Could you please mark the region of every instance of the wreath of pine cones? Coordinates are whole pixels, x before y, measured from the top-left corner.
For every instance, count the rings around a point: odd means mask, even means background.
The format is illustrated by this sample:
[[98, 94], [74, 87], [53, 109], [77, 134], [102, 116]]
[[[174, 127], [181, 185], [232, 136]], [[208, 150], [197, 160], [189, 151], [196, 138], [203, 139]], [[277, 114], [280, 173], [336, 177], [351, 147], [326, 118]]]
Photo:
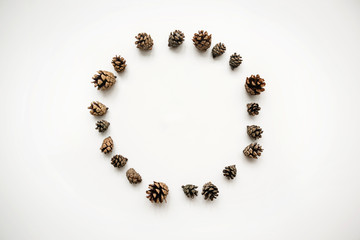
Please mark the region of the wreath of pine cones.
[[[153, 203], [162, 203], [167, 201], [167, 197], [169, 193], [169, 187], [163, 182], [153, 181], [148, 187], [146, 191], [146, 198]], [[94, 86], [99, 90], [105, 91], [114, 86], [117, 78], [111, 71], [100, 70], [92, 77]], [[258, 74], [245, 78], [245, 89], [248, 94], [253, 95], [258, 95], [265, 91], [265, 80]], [[199, 50], [204, 52], [211, 47], [212, 39], [212, 35], [206, 31], [201, 30], [194, 34], [192, 41], [195, 47]], [[150, 34], [144, 33], [140, 33], [134, 37], [136, 38], [135, 44], [137, 48], [143, 51], [153, 50], [154, 42]], [[219, 190], [217, 186], [211, 182], [208, 182], [203, 185], [201, 194], [205, 200], [214, 201], [219, 195]], [[256, 159], [261, 156], [264, 148], [256, 142], [252, 142], [243, 150], [243, 154], [250, 159]], [[170, 33], [168, 40], [168, 47], [173, 48], [181, 46], [185, 39], [185, 35], [181, 30], [176, 30]], [[93, 116], [104, 116], [107, 112], [109, 108], [99, 101], [93, 101], [88, 108]], [[125, 58], [119, 55], [116, 55], [112, 58], [111, 63], [115, 71], [119, 74], [125, 71], [127, 66]], [[126, 172], [126, 177], [130, 184], [136, 185], [142, 183], [142, 176], [133, 168], [129, 168]], [[198, 197], [198, 186], [191, 184], [186, 184], [181, 187], [186, 197], [192, 199]], [[249, 125], [246, 132], [252, 140], [261, 139], [263, 131], [261, 127], [256, 125]], [[124, 168], [128, 162], [127, 158], [119, 154], [114, 154], [111, 159], [111, 164], [116, 168]], [[104, 139], [100, 147], [101, 152], [108, 154], [112, 152], [114, 144], [113, 139], [109, 136]], [[237, 175], [236, 165], [225, 166], [222, 172], [225, 178], [232, 181]], [[215, 58], [222, 56], [226, 51], [225, 43], [219, 42], [212, 48], [211, 53], [212, 57]], [[234, 53], [229, 57], [229, 64], [232, 70], [239, 67], [243, 60], [240, 54]], [[258, 115], [261, 109], [258, 103], [247, 103], [247, 112], [252, 117]], [[103, 119], [96, 122], [96, 130], [102, 134], [109, 128], [110, 123]]]

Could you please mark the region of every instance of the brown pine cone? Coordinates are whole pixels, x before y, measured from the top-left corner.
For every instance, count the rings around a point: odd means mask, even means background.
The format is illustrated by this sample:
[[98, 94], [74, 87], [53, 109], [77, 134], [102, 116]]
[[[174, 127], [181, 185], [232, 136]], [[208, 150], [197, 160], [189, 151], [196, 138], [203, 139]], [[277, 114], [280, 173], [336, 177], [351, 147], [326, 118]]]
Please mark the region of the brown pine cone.
[[205, 51], [209, 48], [211, 44], [211, 40], [212, 36], [211, 34], [209, 35], [207, 31], [201, 30], [197, 32], [199, 33], [195, 33], [193, 39], [192, 39], [196, 48], [201, 51]]
[[212, 50], [212, 54], [213, 58], [214, 58], [223, 54], [226, 50], [226, 46], [224, 44], [220, 42], [221, 43], [218, 43], [214, 46]]
[[183, 42], [185, 37], [184, 33], [179, 30], [175, 30], [175, 31], [170, 33], [168, 41], [168, 46], [171, 47], [176, 47], [180, 46]]
[[230, 56], [229, 64], [232, 70], [238, 67], [242, 62], [242, 57], [238, 54], [234, 53], [234, 54]]
[[198, 195], [198, 191], [197, 188], [199, 187], [191, 184], [186, 184], [188, 185], [183, 185], [182, 188], [185, 195], [189, 198], [193, 198]]
[[139, 49], [144, 50], [152, 50], [153, 44], [153, 40], [149, 34], [145, 33], [140, 33], [136, 36], [134, 37], [138, 40], [135, 43]]
[[217, 187], [213, 184], [210, 181], [203, 186], [202, 193], [203, 196], [204, 194], [204, 199], [206, 200], [208, 199], [212, 201], [218, 197], [219, 191]]
[[111, 62], [115, 70], [115, 71], [119, 73], [124, 71], [127, 65], [126, 66], [126, 61], [123, 57], [115, 55], [117, 56], [113, 57], [112, 62]]
[[154, 183], [149, 185], [149, 190], [146, 191], [147, 197], [152, 203], [161, 203], [165, 201], [166, 203], [166, 198], [168, 194], [169, 190], [167, 185], [165, 183], [159, 182], [155, 182], [154, 180]]
[[248, 157], [257, 159], [257, 158], [262, 155], [261, 154], [263, 151], [262, 147], [258, 144], [256, 143], [252, 143], [246, 147], [243, 151], [244, 155]]
[[92, 79], [93, 79], [92, 83], [94, 83], [94, 86], [97, 87], [98, 90], [106, 90], [113, 86], [116, 82], [116, 76], [112, 73], [107, 71], [101, 70], [100, 69], [97, 73], [99, 74], [95, 74]]
[[98, 101], [94, 102], [92, 102], [90, 106], [87, 108], [90, 109], [90, 113], [95, 116], [101, 116], [105, 114], [106, 114], [106, 113], [108, 109], [106, 106]]
[[110, 123], [105, 120], [101, 120], [96, 122], [96, 128], [94, 128], [100, 132], [105, 132], [108, 128], [110, 124]]
[[250, 103], [248, 104], [247, 105], [247, 111], [251, 116], [258, 115], [260, 110], [261, 110], [261, 108], [258, 103]]
[[236, 165], [233, 165], [225, 167], [225, 169], [223, 171], [223, 175], [228, 179], [234, 179], [236, 176], [237, 172]]
[[262, 137], [263, 130], [262, 130], [260, 126], [252, 125], [251, 126], [247, 126], [247, 132], [250, 137], [254, 139], [258, 139]]
[[110, 136], [104, 139], [102, 144], [100, 148], [101, 151], [105, 154], [110, 153], [112, 151], [113, 147], [113, 141], [111, 137]]
[[137, 184], [142, 182], [142, 179], [139, 173], [138, 173], [132, 168], [131, 168], [127, 170], [126, 175], [126, 176], [128, 180], [131, 184]]
[[114, 155], [111, 160], [111, 164], [115, 167], [120, 168], [125, 166], [128, 160], [128, 159], [124, 157], [121, 155]]
[[245, 88], [248, 93], [252, 95], [259, 95], [261, 92], [265, 91], [264, 87], [266, 84], [264, 80], [257, 73], [256, 77], [255, 75], [251, 75], [251, 76], [246, 78]]

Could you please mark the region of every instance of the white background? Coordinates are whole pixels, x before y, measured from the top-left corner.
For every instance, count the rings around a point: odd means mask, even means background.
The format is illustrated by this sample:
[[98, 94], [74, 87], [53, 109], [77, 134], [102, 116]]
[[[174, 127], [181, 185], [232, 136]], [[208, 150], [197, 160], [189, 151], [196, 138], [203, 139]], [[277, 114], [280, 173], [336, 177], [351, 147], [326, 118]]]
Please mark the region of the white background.
[[[360, 239], [360, 163], [358, 155], [359, 109], [360, 2], [356, 0], [338, 1], [128, 1], [2, 1], [0, 5], [1, 126], [0, 177], [0, 239], [232, 239]], [[113, 71], [110, 58], [119, 53], [126, 58], [128, 66], [123, 74], [118, 75], [117, 82], [109, 92], [98, 92], [90, 82], [93, 75], [100, 69]], [[228, 49], [224, 55], [214, 60], [210, 52], [200, 53], [193, 47], [191, 37], [202, 28], [212, 34], [213, 44], [223, 41]], [[206, 202], [201, 196], [193, 200], [187, 199], [181, 189], [181, 184], [194, 183], [200, 187], [210, 180], [220, 188], [220, 195], [215, 202]], [[259, 124], [265, 131], [259, 142], [265, 149], [262, 157], [254, 162], [245, 158], [241, 150], [252, 141], [245, 132], [248, 124]], [[146, 186], [154, 180], [166, 182], [170, 189], [168, 203], [160, 206], [152, 204], [145, 198]], [[99, 100], [110, 108], [105, 118], [112, 123], [107, 133], [100, 134], [94, 130], [97, 118], [90, 115], [87, 108], [92, 100]], [[111, 156], [106, 156], [99, 151], [102, 140], [111, 134], [116, 146], [112, 154], [121, 154], [130, 159], [125, 169], [115, 169], [110, 163]], [[244, 90], [245, 77], [259, 73], [266, 81], [266, 91], [258, 97], [250, 97]], [[146, 54], [135, 48], [135, 34], [148, 31], [154, 39], [154, 49]], [[167, 47], [168, 34], [175, 29], [181, 29], [186, 35], [185, 43], [175, 51]], [[130, 185], [124, 175], [129, 166], [135, 168], [144, 178], [139, 186]], [[223, 167], [235, 163], [239, 174], [232, 182], [221, 176]], [[238, 69], [231, 71], [228, 65], [229, 56], [235, 52], [240, 53], [244, 61]], [[262, 108], [259, 116], [249, 117], [246, 111], [246, 104], [253, 101], [259, 102]]]

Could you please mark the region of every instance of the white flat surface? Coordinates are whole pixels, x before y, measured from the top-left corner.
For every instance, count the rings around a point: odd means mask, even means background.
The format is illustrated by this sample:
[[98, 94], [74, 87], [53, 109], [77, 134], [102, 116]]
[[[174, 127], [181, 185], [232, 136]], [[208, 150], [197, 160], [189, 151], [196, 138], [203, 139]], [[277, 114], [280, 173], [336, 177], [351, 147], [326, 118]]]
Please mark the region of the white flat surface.
[[[360, 161], [358, 153], [359, 109], [360, 1], [354, 1], [157, 1], [9, 1], [0, 1], [1, 126], [0, 177], [0, 239], [275, 239], [333, 239], [360, 240]], [[90, 82], [93, 74], [100, 69], [113, 71], [110, 61], [116, 53], [126, 57], [128, 65], [125, 73], [118, 76], [116, 85], [108, 92], [97, 91]], [[223, 41], [228, 49], [223, 56], [213, 60], [208, 50], [204, 55], [195, 49], [191, 42], [192, 34], [203, 28], [213, 35], [213, 44]], [[258, 124], [264, 128], [263, 138], [259, 142], [265, 149], [262, 158], [250, 162], [242, 154], [243, 148], [251, 142], [245, 131], [248, 124]], [[201, 196], [194, 200], [187, 199], [182, 192], [181, 184], [192, 183], [201, 186], [209, 180], [220, 188], [219, 198], [213, 202], [205, 202]], [[108, 132], [102, 135], [94, 130], [96, 118], [89, 114], [87, 108], [92, 100], [99, 100], [111, 108], [104, 118], [112, 122]], [[146, 186], [154, 180], [166, 182], [170, 189], [168, 203], [158, 206], [151, 204], [145, 197]], [[99, 150], [102, 140], [110, 134], [115, 141], [114, 152], [130, 158], [125, 170], [114, 169], [110, 162], [111, 156], [104, 156]], [[266, 91], [258, 97], [248, 97], [243, 86], [246, 76], [259, 73], [266, 81]], [[141, 53], [134, 45], [137, 32], [149, 32], [155, 41], [151, 53]], [[179, 49], [172, 50], [167, 47], [168, 34], [175, 29], [183, 30], [187, 39]], [[129, 185], [124, 172], [130, 167], [135, 168], [144, 178], [139, 186]], [[227, 61], [233, 52], [240, 53], [245, 61], [237, 70], [231, 72]], [[226, 181], [222, 175], [223, 166], [237, 164], [238, 176], [234, 181]], [[262, 108], [260, 115], [252, 118], [247, 115], [246, 102], [258, 101]]]

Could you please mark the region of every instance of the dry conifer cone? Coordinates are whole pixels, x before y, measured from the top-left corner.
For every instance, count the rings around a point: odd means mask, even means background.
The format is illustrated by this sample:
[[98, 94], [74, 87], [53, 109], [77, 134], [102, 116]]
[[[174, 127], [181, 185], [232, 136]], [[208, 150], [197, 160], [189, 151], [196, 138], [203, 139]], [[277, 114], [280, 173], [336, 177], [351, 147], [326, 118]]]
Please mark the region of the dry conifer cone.
[[262, 147], [257, 143], [252, 143], [246, 147], [243, 151], [244, 155], [248, 157], [257, 159], [257, 158], [261, 156], [261, 154], [263, 151]]
[[144, 50], [152, 50], [153, 44], [153, 40], [149, 34], [145, 33], [140, 33], [136, 36], [134, 37], [138, 40], [135, 43], [139, 49]]
[[87, 108], [90, 109], [90, 113], [95, 116], [102, 116], [106, 113], [108, 109], [105, 105], [98, 101], [93, 101], [95, 102], [90, 103], [92, 104]]
[[113, 86], [116, 82], [116, 76], [112, 73], [107, 71], [101, 70], [100, 69], [97, 73], [99, 74], [95, 74], [92, 79], [93, 79], [92, 83], [94, 83], [94, 86], [97, 87], [98, 90], [106, 90]]
[[175, 31], [170, 33], [168, 41], [168, 46], [171, 47], [176, 47], [180, 46], [183, 42], [185, 37], [184, 33], [179, 30], [175, 30]]
[[247, 126], [247, 132], [250, 137], [254, 139], [258, 139], [262, 137], [263, 130], [262, 130], [260, 126], [254, 125], [250, 125], [252, 126]]
[[121, 155], [114, 155], [111, 160], [111, 164], [115, 167], [120, 168], [125, 166], [128, 160], [128, 159], [124, 157]]
[[234, 53], [234, 54], [230, 56], [229, 64], [232, 70], [238, 67], [242, 62], [242, 57], [238, 54]]
[[131, 184], [137, 184], [142, 182], [142, 179], [139, 173], [138, 173], [132, 168], [131, 168], [127, 170], [126, 175], [126, 176], [128, 180]]
[[197, 188], [199, 187], [191, 184], [186, 184], [188, 185], [183, 185], [182, 188], [185, 195], [189, 198], [193, 198], [197, 196], [198, 195], [198, 191]]
[[221, 43], [218, 43], [214, 46], [212, 50], [212, 54], [213, 58], [214, 58], [223, 54], [226, 50], [226, 46], [224, 44], [220, 42]]
[[261, 108], [258, 103], [250, 103], [248, 104], [247, 105], [247, 111], [251, 116], [258, 115], [260, 110], [261, 110]]
[[101, 151], [105, 154], [110, 153], [112, 151], [113, 147], [113, 141], [111, 137], [110, 136], [104, 139], [102, 144], [100, 148]]
[[209, 48], [211, 44], [211, 40], [212, 36], [211, 34], [209, 35], [207, 31], [201, 30], [197, 32], [199, 33], [195, 33], [192, 40], [196, 48], [201, 51], [205, 51]]
[[110, 124], [110, 123], [105, 120], [101, 120], [96, 122], [96, 128], [94, 128], [100, 132], [105, 132], [108, 128]]
[[111, 62], [113, 66], [115, 71], [119, 73], [124, 71], [127, 65], [126, 66], [126, 61], [123, 57], [115, 55], [117, 56], [113, 57], [112, 62]]
[[208, 199], [212, 201], [218, 197], [219, 191], [217, 187], [215, 185], [210, 182], [207, 182], [203, 187], [202, 191], [202, 195], [204, 195], [204, 199], [207, 200], [209, 200]]
[[225, 167], [223, 171], [223, 175], [228, 179], [234, 179], [236, 176], [237, 172], [236, 165], [231, 165], [226, 167]]
[[255, 77], [255, 75], [251, 75], [251, 76], [246, 78], [245, 88], [248, 93], [252, 95], [258, 95], [262, 92], [265, 91], [264, 87], [266, 84], [263, 78], [260, 77], [258, 73]]
[[153, 184], [149, 184], [149, 190], [146, 191], [147, 197], [152, 203], [161, 203], [165, 201], [166, 203], [166, 198], [168, 194], [169, 190], [167, 185], [165, 183], [159, 182], [155, 182], [155, 180]]

